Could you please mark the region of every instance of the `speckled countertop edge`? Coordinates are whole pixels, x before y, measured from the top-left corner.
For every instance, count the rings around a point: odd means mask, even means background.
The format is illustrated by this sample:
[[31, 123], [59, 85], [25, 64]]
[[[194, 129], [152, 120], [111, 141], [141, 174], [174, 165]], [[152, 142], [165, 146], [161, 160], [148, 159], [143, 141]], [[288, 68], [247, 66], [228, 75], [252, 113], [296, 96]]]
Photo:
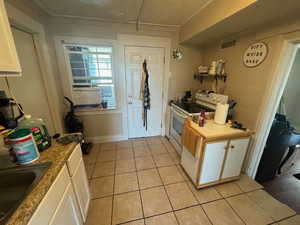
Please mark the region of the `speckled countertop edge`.
[[10, 218], [4, 225], [27, 225], [38, 206], [41, 202], [64, 165], [75, 148], [77, 144], [73, 143], [66, 145], [62, 145], [54, 143], [50, 148], [41, 153], [40, 158], [33, 164], [47, 162], [52, 162], [52, 164], [39, 182], [31, 192], [22, 202]]

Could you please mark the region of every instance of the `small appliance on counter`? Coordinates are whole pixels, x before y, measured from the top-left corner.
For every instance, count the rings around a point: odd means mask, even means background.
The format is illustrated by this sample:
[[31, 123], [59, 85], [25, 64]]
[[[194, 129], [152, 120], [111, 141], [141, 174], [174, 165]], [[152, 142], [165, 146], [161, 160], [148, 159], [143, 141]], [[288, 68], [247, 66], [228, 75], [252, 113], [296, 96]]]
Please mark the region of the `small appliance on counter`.
[[[18, 123], [18, 119], [20, 119], [23, 115], [22, 111], [18, 109], [20, 108], [18, 107], [22, 108], [20, 104], [19, 103], [19, 107], [12, 98], [8, 98], [3, 90], [0, 90], [0, 125], [1, 125], [7, 129], [13, 129], [17, 127]], [[15, 115], [15, 111], [19, 111], [19, 115], [17, 116]]]
[[186, 91], [184, 96], [181, 101], [185, 103], [188, 103], [192, 101], [192, 92], [190, 91]]

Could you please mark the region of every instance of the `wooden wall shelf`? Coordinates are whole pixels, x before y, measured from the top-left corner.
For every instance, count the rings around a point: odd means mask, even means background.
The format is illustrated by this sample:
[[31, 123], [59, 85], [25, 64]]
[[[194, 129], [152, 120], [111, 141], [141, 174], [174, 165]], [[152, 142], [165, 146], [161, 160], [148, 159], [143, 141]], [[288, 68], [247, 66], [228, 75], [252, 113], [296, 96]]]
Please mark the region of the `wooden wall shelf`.
[[194, 79], [200, 81], [202, 84], [204, 80], [210, 80], [215, 79], [216, 81], [219, 80], [224, 80], [222, 81], [226, 82], [227, 76], [226, 74], [222, 75], [211, 75], [206, 73], [202, 74], [204, 73], [196, 73], [198, 74], [194, 74]]

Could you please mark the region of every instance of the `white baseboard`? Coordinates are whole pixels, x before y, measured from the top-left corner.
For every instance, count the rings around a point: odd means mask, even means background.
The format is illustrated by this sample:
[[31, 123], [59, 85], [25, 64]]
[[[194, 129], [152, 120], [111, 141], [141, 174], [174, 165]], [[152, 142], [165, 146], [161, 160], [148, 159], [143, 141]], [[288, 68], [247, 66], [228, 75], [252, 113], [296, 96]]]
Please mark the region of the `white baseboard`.
[[128, 140], [128, 137], [127, 137], [123, 135], [113, 135], [111, 136], [101, 136], [91, 137], [87, 137], [85, 138], [87, 142], [98, 143], [112, 142], [117, 141]]

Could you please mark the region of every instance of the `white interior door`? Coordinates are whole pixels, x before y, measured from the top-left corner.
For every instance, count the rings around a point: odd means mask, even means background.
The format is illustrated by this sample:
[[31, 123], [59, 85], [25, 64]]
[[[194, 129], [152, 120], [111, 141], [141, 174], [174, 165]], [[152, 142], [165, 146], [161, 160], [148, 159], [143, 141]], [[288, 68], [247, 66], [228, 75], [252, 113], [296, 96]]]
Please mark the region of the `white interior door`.
[[[156, 136], [161, 135], [162, 129], [163, 90], [164, 64], [164, 48], [142, 47], [126, 47], [125, 49], [126, 77], [127, 89], [128, 121], [128, 126], [129, 138]], [[143, 124], [142, 114], [143, 110], [142, 103], [140, 99], [140, 92], [142, 68], [142, 63], [146, 58], [149, 75], [150, 103], [151, 107], [148, 111], [148, 126], [147, 131]]]

